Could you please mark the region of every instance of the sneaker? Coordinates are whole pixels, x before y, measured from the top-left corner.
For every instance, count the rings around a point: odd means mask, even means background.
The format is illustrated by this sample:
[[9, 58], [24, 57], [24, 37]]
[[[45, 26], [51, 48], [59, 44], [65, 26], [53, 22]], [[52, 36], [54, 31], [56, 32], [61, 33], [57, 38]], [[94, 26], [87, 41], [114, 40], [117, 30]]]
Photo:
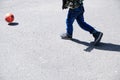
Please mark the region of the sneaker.
[[64, 39], [72, 39], [72, 35], [70, 35], [66, 33], [65, 33], [61, 35], [61, 38]]
[[93, 33], [93, 37], [95, 38], [94, 43], [94, 45], [96, 45], [100, 42], [103, 35], [103, 33], [101, 32], [95, 32], [97, 33]]

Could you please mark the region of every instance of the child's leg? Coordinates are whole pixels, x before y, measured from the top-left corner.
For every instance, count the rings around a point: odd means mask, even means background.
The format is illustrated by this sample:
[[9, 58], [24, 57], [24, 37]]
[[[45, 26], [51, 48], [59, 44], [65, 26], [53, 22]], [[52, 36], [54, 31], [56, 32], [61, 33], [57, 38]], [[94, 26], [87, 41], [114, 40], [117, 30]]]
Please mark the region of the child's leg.
[[66, 27], [67, 34], [68, 34], [72, 36], [73, 32], [73, 23], [75, 19], [76, 15], [72, 10], [69, 10], [66, 21], [66, 25], [67, 29]]
[[[94, 41], [94, 45], [97, 45], [100, 41], [103, 35], [103, 33], [96, 30], [91, 26], [84, 21], [84, 15], [83, 17], [84, 10], [83, 13], [78, 15], [76, 19], [81, 28], [91, 33], [91, 35], [92, 33], [95, 40]], [[80, 11], [81, 10], [82, 12], [83, 9], [82, 8], [84, 7], [81, 7]]]
[[80, 27], [85, 30], [91, 33], [95, 32], [96, 31], [91, 25], [87, 24], [84, 20], [84, 14], [83, 16], [84, 12], [84, 6], [80, 6], [79, 8], [79, 12], [80, 12], [76, 19]]
[[83, 14], [80, 14], [76, 19], [80, 27], [85, 30], [91, 33], [95, 32], [96, 31], [92, 26], [88, 24], [84, 21], [84, 17]]
[[84, 21], [83, 15], [82, 15], [78, 17], [77, 16], [77, 21], [80, 26], [80, 27], [89, 32], [92, 34], [93, 34], [94, 40], [94, 45], [97, 45], [100, 41], [103, 35], [103, 33], [96, 30], [91, 26], [85, 22]]

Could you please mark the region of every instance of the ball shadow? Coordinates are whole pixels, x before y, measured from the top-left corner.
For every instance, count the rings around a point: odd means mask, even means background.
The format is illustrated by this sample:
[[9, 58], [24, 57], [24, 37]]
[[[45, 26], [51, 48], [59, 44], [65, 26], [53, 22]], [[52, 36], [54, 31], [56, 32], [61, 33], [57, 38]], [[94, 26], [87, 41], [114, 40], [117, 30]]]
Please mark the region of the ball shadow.
[[9, 23], [8, 25], [12, 26], [16, 26], [20, 24], [17, 22], [11, 22], [13, 23]]

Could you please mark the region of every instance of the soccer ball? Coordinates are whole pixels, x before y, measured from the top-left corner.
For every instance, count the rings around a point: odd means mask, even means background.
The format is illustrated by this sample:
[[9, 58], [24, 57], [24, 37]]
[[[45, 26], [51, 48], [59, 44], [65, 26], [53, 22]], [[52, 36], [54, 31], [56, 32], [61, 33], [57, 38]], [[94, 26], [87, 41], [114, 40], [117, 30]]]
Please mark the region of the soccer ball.
[[14, 20], [14, 15], [11, 13], [7, 13], [5, 16], [5, 21], [9, 23], [12, 23]]

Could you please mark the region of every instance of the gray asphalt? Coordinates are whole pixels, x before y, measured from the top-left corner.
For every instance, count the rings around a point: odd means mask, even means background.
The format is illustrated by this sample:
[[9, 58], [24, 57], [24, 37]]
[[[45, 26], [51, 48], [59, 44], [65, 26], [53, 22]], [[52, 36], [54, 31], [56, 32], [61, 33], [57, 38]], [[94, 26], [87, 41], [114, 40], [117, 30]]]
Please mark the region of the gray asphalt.
[[[98, 30], [102, 31], [104, 34], [100, 46], [94, 46], [90, 43], [94, 40], [91, 34], [82, 30], [75, 21], [74, 26], [74, 31], [73, 40], [62, 40], [59, 35], [65, 32], [65, 21], [67, 13], [67, 10], [61, 10], [62, 1], [58, 0], [31, 0], [0, 0], [0, 80], [120, 80], [120, 25], [120, 21], [119, 23], [120, 17], [120, 0], [84, 0], [85, 12], [85, 21], [87, 22]], [[15, 17], [14, 25], [8, 25], [4, 18], [5, 14], [10, 12], [13, 13]]]

